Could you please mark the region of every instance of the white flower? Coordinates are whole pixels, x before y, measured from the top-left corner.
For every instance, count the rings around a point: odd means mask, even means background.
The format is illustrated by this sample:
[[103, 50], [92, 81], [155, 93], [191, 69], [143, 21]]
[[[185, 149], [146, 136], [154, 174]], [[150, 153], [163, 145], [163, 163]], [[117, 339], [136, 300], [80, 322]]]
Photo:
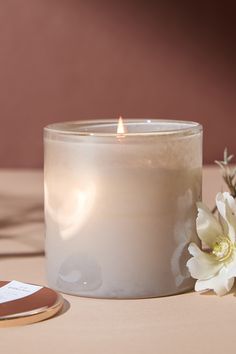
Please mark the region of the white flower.
[[193, 278], [197, 279], [195, 286], [195, 291], [201, 291], [214, 290], [216, 294], [221, 296], [230, 291], [234, 283], [234, 278], [236, 275], [236, 203], [234, 199], [229, 193], [225, 192], [226, 193], [218, 193], [216, 197], [216, 203], [219, 214], [219, 220], [215, 218], [208, 208], [201, 203], [198, 204], [198, 215], [196, 223], [198, 235], [205, 249], [201, 250], [194, 242], [189, 245], [189, 252], [193, 257], [187, 262], [187, 266]]

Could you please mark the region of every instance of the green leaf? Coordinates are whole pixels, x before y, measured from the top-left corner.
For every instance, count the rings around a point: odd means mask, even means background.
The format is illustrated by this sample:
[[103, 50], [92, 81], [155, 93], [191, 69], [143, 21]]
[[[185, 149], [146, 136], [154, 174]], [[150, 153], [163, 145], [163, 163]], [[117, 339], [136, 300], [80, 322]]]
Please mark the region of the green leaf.
[[224, 164], [224, 162], [216, 160], [214, 162], [221, 168], [224, 170], [225, 169]]
[[234, 155], [232, 153], [231, 155], [227, 157], [227, 162], [230, 162], [234, 157]]
[[227, 162], [228, 152], [228, 150], [226, 146], [224, 150], [224, 156], [223, 154], [224, 158], [224, 161]]

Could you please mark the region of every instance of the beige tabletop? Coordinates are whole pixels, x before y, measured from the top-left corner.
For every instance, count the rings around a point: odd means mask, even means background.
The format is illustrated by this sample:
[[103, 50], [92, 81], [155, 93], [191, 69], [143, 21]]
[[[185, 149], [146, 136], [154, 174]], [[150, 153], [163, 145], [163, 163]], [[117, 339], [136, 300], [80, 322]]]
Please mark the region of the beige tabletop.
[[[236, 299], [233, 292], [221, 298], [214, 295], [201, 295], [193, 292], [175, 296], [151, 299], [133, 300], [108, 300], [83, 298], [64, 295], [67, 301], [63, 312], [50, 320], [22, 327], [6, 328], [0, 329], [0, 354], [65, 353], [76, 354], [93, 353], [100, 354], [113, 353], [145, 354], [194, 353], [234, 353], [236, 345], [235, 335], [236, 327]], [[46, 285], [43, 252], [43, 176], [41, 171], [0, 170], [0, 280], [16, 280]], [[206, 167], [204, 171], [203, 186], [203, 200], [213, 207], [215, 193], [224, 188], [218, 168]]]

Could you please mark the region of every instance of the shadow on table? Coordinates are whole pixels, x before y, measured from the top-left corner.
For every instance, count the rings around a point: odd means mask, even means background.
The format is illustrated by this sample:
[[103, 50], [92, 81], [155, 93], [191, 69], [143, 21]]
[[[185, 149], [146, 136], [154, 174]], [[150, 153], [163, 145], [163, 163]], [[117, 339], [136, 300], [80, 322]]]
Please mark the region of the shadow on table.
[[[217, 296], [213, 290], [208, 290], [210, 291], [203, 292], [198, 295], [202, 296]], [[232, 286], [234, 287], [225, 295], [232, 295], [236, 296], [236, 285]]]
[[0, 257], [1, 259], [6, 258], [14, 258], [18, 257], [16, 258], [36, 257], [40, 257], [45, 255], [45, 253], [42, 249], [42, 251], [34, 252], [25, 252], [19, 253], [21, 252], [17, 253], [5, 253], [1, 254], [0, 252]]
[[39, 197], [16, 196], [0, 195], [0, 246], [1, 251], [0, 257], [2, 258], [42, 256], [44, 254], [43, 247], [43, 223], [44, 219], [43, 204]]
[[69, 311], [69, 310], [71, 306], [69, 302], [69, 300], [68, 302], [65, 298], [64, 301], [63, 306], [62, 308], [59, 312], [55, 317], [59, 317], [61, 316], [68, 311]]
[[49, 321], [54, 321], [52, 320], [63, 315], [68, 311], [69, 311], [69, 310], [71, 306], [69, 302], [65, 299], [63, 297], [63, 301], [64, 300], [62, 309], [55, 315], [53, 317], [47, 318], [44, 320], [38, 323]]
[[15, 197], [0, 195], [0, 229], [6, 229], [10, 227], [16, 226], [23, 225], [27, 223], [36, 223], [43, 222], [44, 218], [43, 213], [43, 203], [38, 201], [32, 198], [20, 197]]

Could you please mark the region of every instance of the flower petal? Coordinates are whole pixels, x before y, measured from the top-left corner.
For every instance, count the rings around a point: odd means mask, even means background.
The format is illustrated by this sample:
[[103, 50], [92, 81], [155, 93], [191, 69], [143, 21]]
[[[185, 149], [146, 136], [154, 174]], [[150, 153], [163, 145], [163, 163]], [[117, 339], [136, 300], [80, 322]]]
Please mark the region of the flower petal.
[[198, 291], [203, 291], [214, 290], [217, 295], [222, 296], [226, 294], [226, 293], [230, 291], [234, 283], [234, 277], [228, 277], [229, 275], [226, 267], [223, 267], [217, 275], [209, 279], [205, 280], [198, 280], [195, 284], [195, 290]]
[[191, 243], [188, 248], [189, 252], [193, 257], [188, 260], [187, 265], [187, 266], [192, 277], [196, 279], [208, 279], [214, 277], [220, 270], [223, 266], [223, 264], [219, 262], [211, 255], [207, 253], [200, 250], [198, 246], [194, 243]]
[[231, 263], [227, 263], [225, 266], [227, 267], [227, 270], [228, 278], [235, 277], [236, 277], [236, 253], [234, 252], [233, 256], [230, 262]]
[[198, 209], [198, 214], [196, 222], [197, 230], [198, 235], [202, 242], [208, 246], [208, 247], [213, 248], [216, 241], [216, 238], [223, 233], [223, 229], [218, 221], [213, 215], [209, 209], [202, 203], [197, 203]]
[[220, 215], [220, 219], [223, 227], [225, 236], [228, 236], [233, 244], [236, 240], [236, 203], [233, 197], [227, 192], [223, 193], [218, 193], [216, 197], [216, 204]]

